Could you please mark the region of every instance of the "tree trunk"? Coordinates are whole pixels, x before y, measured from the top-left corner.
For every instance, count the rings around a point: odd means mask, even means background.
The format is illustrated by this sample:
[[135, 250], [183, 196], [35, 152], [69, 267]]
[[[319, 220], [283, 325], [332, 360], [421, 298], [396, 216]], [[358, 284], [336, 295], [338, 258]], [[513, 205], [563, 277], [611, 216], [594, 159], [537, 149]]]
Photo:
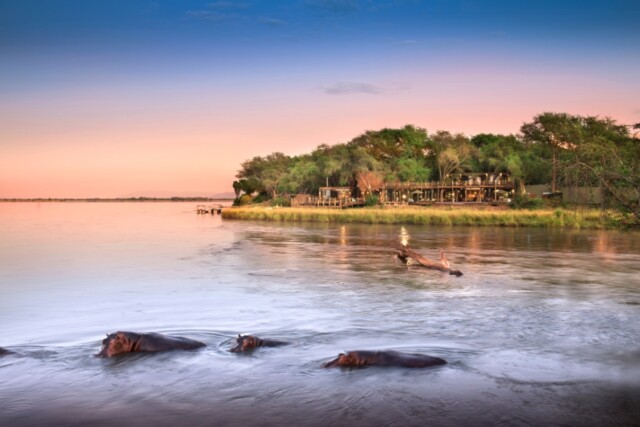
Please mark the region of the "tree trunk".
[[556, 186], [557, 166], [557, 154], [555, 150], [554, 150], [552, 154], [552, 174], [551, 191], [554, 195], [556, 191]]
[[411, 259], [418, 263], [420, 265], [424, 267], [441, 271], [447, 272], [451, 275], [454, 275], [458, 277], [464, 274], [458, 270], [451, 269], [450, 267], [443, 265], [443, 263], [439, 262], [432, 261], [422, 256], [411, 249], [406, 245], [400, 245], [397, 249], [397, 255], [399, 259], [406, 263]]

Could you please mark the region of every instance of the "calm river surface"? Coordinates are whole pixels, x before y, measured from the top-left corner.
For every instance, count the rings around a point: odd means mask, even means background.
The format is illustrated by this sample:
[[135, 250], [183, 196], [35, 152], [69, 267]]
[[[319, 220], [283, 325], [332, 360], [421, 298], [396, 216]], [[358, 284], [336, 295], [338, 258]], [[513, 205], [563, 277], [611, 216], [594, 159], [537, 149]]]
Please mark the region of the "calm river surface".
[[[216, 425], [390, 426], [531, 425], [640, 425], [640, 234], [628, 232], [568, 231], [539, 229], [456, 228], [318, 224], [281, 224], [222, 220], [218, 215], [195, 215], [195, 203], [0, 203], [0, 345], [17, 353], [0, 358], [0, 425]], [[207, 343], [202, 350], [104, 359], [95, 358], [105, 333], [121, 330], [182, 335]], [[372, 368], [356, 370], [324, 369], [320, 366], [343, 350], [384, 349], [426, 353], [446, 359], [450, 364], [432, 369]], [[465, 273], [460, 278], [397, 263], [392, 246], [406, 233], [413, 248], [433, 259], [440, 247], [445, 249], [453, 266]], [[247, 356], [227, 352], [237, 333], [248, 333], [291, 342], [285, 347], [259, 349]]]

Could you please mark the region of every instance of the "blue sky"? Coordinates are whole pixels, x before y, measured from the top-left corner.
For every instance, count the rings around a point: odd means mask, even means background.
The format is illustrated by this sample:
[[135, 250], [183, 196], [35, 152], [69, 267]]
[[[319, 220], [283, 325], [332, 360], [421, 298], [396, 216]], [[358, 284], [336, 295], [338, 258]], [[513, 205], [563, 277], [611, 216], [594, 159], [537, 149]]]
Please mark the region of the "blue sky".
[[0, 53], [10, 60], [3, 67], [3, 74], [21, 72], [28, 65], [66, 61], [69, 72], [82, 67], [81, 60], [97, 61], [98, 66], [143, 73], [150, 72], [144, 65], [169, 67], [210, 66], [216, 62], [229, 61], [228, 68], [255, 66], [264, 61], [269, 65], [291, 65], [301, 61], [322, 62], [328, 68], [340, 65], [340, 61], [365, 63], [370, 60], [377, 65], [391, 67], [395, 58], [407, 61], [406, 66], [430, 60], [454, 60], [457, 55], [485, 55], [489, 58], [509, 56], [514, 61], [538, 60], [543, 61], [570, 59], [589, 61], [599, 56], [620, 61], [637, 55], [634, 51], [640, 39], [637, 18], [640, 14], [640, 1], [456, 1], [446, 0], [424, 1], [309, 0], [289, 1], [127, 1], [117, 0], [69, 1], [1, 0], [0, 5]]
[[429, 66], [467, 64], [466, 59], [533, 67], [555, 62], [559, 65], [581, 63], [598, 68], [603, 60], [624, 66], [638, 65], [638, 54], [634, 52], [640, 39], [637, 21], [640, 10], [640, 2], [630, 1], [402, 1], [330, 0], [270, 1], [122, 1], [118, 0], [88, 1], [58, 1], [2, 0], [0, 8], [0, 53], [6, 60], [0, 70], [2, 89], [12, 90], [104, 78], [131, 79], [169, 75], [217, 73], [254, 76], [263, 68], [286, 78], [288, 68], [292, 74], [329, 72], [333, 69], [343, 70], [357, 82], [358, 73], [372, 72], [371, 68], [390, 73], [395, 67]]

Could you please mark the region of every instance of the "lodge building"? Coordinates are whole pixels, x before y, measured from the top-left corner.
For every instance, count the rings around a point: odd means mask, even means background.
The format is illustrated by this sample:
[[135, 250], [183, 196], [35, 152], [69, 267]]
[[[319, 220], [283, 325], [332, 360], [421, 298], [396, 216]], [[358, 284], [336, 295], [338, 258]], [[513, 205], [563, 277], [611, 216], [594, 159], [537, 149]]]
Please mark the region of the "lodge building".
[[296, 196], [293, 201], [297, 206], [307, 205], [341, 207], [349, 207], [362, 206], [368, 196], [377, 196], [380, 203], [394, 205], [398, 204], [427, 205], [438, 203], [495, 203], [506, 202], [513, 196], [515, 189], [514, 183], [506, 173], [468, 173], [449, 175], [441, 182], [422, 182], [386, 183], [381, 187], [363, 191], [359, 188], [343, 187], [320, 187], [318, 196], [302, 195]]

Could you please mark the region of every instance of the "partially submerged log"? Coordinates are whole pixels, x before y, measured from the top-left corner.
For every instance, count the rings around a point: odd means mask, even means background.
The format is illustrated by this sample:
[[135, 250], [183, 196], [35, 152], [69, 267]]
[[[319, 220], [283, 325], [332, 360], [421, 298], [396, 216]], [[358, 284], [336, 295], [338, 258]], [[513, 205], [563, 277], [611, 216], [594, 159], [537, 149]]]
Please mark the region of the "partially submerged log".
[[440, 249], [440, 261], [433, 261], [422, 256], [408, 247], [408, 245], [399, 245], [397, 249], [397, 257], [407, 265], [411, 259], [412, 260], [424, 267], [441, 271], [447, 272], [451, 275], [459, 277], [463, 275], [461, 271], [450, 268], [449, 262], [446, 258], [444, 251]]

